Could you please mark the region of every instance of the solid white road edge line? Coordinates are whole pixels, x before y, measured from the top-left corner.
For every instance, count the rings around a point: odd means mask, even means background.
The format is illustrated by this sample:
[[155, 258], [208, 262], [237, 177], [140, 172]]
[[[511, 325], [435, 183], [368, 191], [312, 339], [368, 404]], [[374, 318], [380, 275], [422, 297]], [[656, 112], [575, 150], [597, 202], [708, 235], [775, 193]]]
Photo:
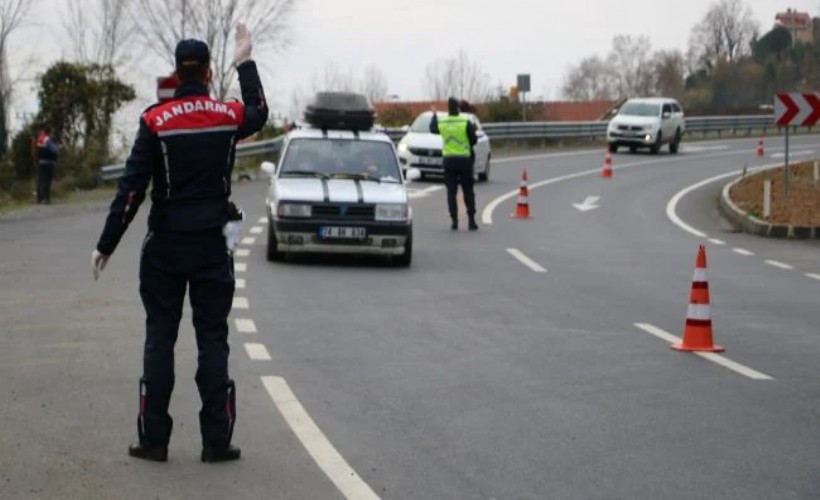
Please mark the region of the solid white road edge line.
[[248, 355], [251, 360], [258, 361], [268, 361], [272, 359], [267, 349], [264, 344], [258, 343], [245, 343], [244, 346]]
[[277, 408], [296, 436], [319, 467], [348, 500], [375, 500], [380, 499], [377, 495], [346, 461], [316, 424], [294, 394], [284, 378], [271, 376], [261, 376], [262, 382]]
[[793, 270], [794, 266], [779, 261], [773, 260], [765, 260], [765, 263], [771, 266], [786, 270]]
[[537, 273], [546, 273], [547, 270], [531, 259], [524, 254], [520, 250], [513, 248], [508, 248], [506, 251], [521, 263], [533, 271]]
[[[493, 213], [500, 204], [519, 195], [520, 188], [504, 194], [494, 199], [486, 206], [482, 212], [482, 222], [486, 225], [493, 225]], [[545, 186], [581, 177], [600, 173], [600, 168], [587, 170], [540, 181], [527, 186], [530, 191]], [[692, 159], [686, 155], [681, 157], [650, 160], [620, 165], [616, 165], [613, 169], [617, 171], [628, 168], [663, 163], [676, 163]], [[735, 156], [749, 153], [746, 151], [731, 151], [719, 153], [699, 155], [702, 158], [715, 158], [725, 156]], [[527, 159], [523, 157], [519, 159]]]
[[240, 248], [235, 250], [234, 255], [237, 257], [248, 257], [250, 254], [250, 249]]
[[236, 289], [245, 289], [246, 287], [246, 283], [245, 279], [240, 278], [236, 278], [235, 281], [235, 285]]
[[[726, 368], [746, 377], [755, 380], [773, 380], [772, 377], [736, 362], [716, 353], [702, 352], [694, 352], [694, 354]], [[663, 340], [670, 343], [680, 343], [682, 339], [648, 323], [635, 323], [634, 326]]]
[[241, 240], [241, 244], [244, 245], [251, 245], [255, 244], [256, 240], [256, 238], [252, 237], [246, 237]]
[[734, 252], [740, 255], [747, 256], [752, 256], [756, 255], [752, 252], [742, 248], [733, 248], [733, 252]]
[[257, 333], [257, 329], [255, 323], [252, 319], [246, 319], [238, 318], [234, 320], [236, 330], [240, 333]]
[[[676, 193], [669, 201], [666, 208], [667, 217], [676, 225], [683, 230], [695, 236], [703, 238], [708, 237], [705, 233], [685, 223], [677, 214], [677, 206], [681, 199], [689, 193], [702, 187], [722, 179], [728, 178], [743, 173], [742, 169], [711, 177], [689, 186]], [[778, 164], [771, 164], [750, 169], [746, 172], [751, 172], [776, 167]]]
[[233, 299], [232, 308], [235, 309], [249, 309], [249, 302], [247, 298], [243, 297], [234, 297]]
[[261, 234], [263, 231], [263, 227], [259, 226], [254, 226], [250, 228], [250, 233], [253, 234]]

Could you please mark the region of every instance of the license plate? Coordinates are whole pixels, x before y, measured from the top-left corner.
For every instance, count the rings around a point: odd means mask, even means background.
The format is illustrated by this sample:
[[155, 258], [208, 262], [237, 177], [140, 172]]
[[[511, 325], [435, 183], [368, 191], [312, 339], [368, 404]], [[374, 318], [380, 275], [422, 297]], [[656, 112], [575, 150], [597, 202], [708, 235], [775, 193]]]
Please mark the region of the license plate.
[[419, 157], [417, 162], [421, 165], [438, 166], [442, 166], [443, 162], [442, 158], [436, 157]]
[[319, 239], [341, 239], [360, 240], [366, 238], [366, 228], [360, 227], [320, 227], [319, 232]]

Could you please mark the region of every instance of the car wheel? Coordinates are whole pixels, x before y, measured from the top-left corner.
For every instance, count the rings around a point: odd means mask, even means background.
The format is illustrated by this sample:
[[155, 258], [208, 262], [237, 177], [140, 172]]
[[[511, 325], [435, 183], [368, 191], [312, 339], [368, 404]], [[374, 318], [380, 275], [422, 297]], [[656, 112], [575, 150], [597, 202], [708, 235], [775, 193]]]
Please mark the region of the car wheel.
[[392, 257], [392, 264], [396, 267], [410, 267], [412, 260], [412, 248], [413, 244], [412, 239], [412, 226], [411, 228], [404, 246], [404, 253], [401, 255]]
[[619, 145], [613, 143], [609, 143], [608, 146], [608, 151], [613, 154], [618, 152]]
[[487, 182], [489, 179], [490, 169], [491, 155], [488, 155], [485, 170], [484, 172], [478, 174], [478, 180], [481, 182]]
[[679, 128], [678, 130], [677, 128], [674, 138], [669, 145], [669, 150], [671, 154], [678, 154], [680, 145], [682, 139], [682, 135]]
[[268, 228], [267, 247], [266, 256], [268, 261], [273, 262], [279, 261], [283, 260], [283, 253], [278, 250], [278, 244], [273, 226], [269, 221]]
[[650, 148], [650, 150], [651, 154], [655, 155], [659, 154], [663, 141], [662, 134], [663, 133], [659, 132], [655, 142]]

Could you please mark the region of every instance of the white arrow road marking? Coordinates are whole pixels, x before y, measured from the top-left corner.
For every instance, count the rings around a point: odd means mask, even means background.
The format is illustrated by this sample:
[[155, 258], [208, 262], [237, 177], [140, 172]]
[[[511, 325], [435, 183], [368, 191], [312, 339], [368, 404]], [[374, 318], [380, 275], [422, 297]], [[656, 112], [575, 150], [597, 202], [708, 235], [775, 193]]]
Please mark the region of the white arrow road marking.
[[581, 204], [577, 203], [573, 204], [573, 207], [582, 212], [585, 212], [599, 208], [597, 204], [601, 197], [595, 196], [587, 196], [585, 200]]
[[546, 269], [541, 266], [537, 263], [528, 257], [519, 250], [514, 248], [508, 248], [507, 252], [524, 265], [529, 268], [533, 271], [537, 273], [547, 273]]
[[[716, 353], [706, 352], [692, 352], [701, 357], [751, 379], [756, 380], [773, 380], [773, 378], [765, 374], [745, 366]], [[644, 323], [636, 323], [634, 326], [663, 340], [670, 343], [680, 343], [682, 339], [650, 324]]]
[[350, 500], [379, 500], [378, 496], [348, 463], [319, 428], [292, 391], [284, 378], [269, 376], [262, 376], [261, 380], [277, 408], [296, 436], [316, 463], [338, 489], [344, 497]]

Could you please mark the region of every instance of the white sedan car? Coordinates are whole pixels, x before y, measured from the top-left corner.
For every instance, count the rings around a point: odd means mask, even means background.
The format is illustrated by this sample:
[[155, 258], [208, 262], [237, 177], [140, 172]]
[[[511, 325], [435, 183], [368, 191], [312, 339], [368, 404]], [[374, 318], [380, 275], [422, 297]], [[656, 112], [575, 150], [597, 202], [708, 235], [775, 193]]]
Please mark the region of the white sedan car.
[[[429, 129], [432, 118], [432, 110], [420, 115], [411, 126], [408, 132], [400, 141], [398, 145], [398, 151], [403, 170], [414, 168], [418, 169], [423, 176], [427, 174], [443, 175], [443, 162], [442, 153], [443, 143], [440, 136], [430, 133]], [[479, 120], [475, 115], [468, 113], [461, 113], [470, 119], [475, 126], [478, 138], [478, 142], [474, 148], [476, 158], [474, 168], [479, 181], [488, 181], [490, 172], [491, 154], [490, 140], [482, 128]], [[438, 112], [439, 119], [445, 117], [446, 113]]]

